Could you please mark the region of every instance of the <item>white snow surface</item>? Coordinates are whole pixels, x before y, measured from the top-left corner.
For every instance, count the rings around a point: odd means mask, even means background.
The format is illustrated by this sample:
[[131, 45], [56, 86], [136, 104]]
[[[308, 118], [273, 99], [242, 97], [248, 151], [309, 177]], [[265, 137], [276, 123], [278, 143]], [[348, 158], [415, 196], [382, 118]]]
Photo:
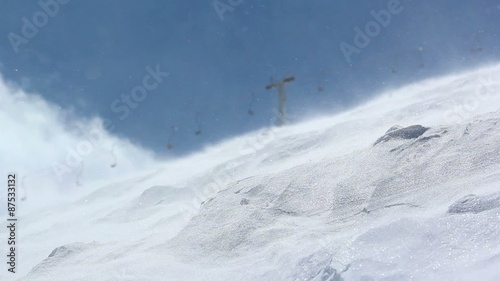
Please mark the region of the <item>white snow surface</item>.
[[[19, 260], [17, 278], [24, 280], [309, 280], [320, 281], [363, 280], [500, 280], [500, 64], [468, 72], [424, 81], [382, 94], [365, 104], [343, 113], [277, 128], [270, 128], [231, 139], [196, 154], [147, 167], [135, 174], [128, 173], [108, 180], [109, 184], [88, 183], [94, 191], [75, 200], [25, 213], [19, 217]], [[394, 125], [405, 127], [418, 124], [428, 128], [422, 135], [411, 139], [392, 139], [373, 145]], [[11, 280], [13, 275], [1, 270], [0, 280]], [[4, 227], [0, 234], [3, 239], [7, 234]]]

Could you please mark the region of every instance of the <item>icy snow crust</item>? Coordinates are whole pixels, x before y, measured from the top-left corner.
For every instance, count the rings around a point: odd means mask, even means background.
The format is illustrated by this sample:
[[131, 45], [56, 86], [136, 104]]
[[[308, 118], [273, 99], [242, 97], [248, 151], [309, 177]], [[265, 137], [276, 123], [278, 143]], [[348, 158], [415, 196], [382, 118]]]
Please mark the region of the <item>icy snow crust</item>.
[[22, 280], [329, 280], [500, 280], [500, 78], [500, 65], [462, 74], [420, 82], [382, 95], [363, 106], [335, 116], [322, 118], [278, 129], [268, 129], [229, 140], [198, 154], [167, 163], [128, 179], [121, 179], [69, 204], [22, 216], [20, 266]]

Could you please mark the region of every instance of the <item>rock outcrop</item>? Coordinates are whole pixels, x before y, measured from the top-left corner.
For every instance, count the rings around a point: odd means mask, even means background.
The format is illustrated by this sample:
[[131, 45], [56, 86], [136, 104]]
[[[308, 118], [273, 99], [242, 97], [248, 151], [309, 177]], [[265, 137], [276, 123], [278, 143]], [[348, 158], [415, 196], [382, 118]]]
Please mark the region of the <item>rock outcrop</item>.
[[374, 146], [378, 144], [379, 143], [397, 139], [415, 139], [419, 137], [425, 133], [429, 128], [421, 126], [422, 125], [414, 125], [407, 127], [403, 128], [399, 126], [394, 126], [389, 129], [384, 136], [380, 137], [374, 144]]

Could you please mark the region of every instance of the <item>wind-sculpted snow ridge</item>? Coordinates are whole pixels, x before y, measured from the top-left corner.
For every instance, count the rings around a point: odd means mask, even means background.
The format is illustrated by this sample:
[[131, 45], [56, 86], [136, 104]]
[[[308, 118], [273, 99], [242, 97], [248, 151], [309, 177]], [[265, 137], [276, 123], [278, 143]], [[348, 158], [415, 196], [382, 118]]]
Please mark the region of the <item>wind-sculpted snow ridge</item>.
[[[267, 129], [230, 140], [196, 155], [168, 163], [154, 171], [101, 188], [71, 204], [22, 218], [27, 227], [22, 231], [24, 247], [33, 249], [25, 260], [31, 271], [21, 280], [308, 280], [320, 281], [361, 280], [500, 280], [500, 210], [498, 202], [500, 175], [500, 83], [490, 77], [500, 77], [499, 66], [415, 84], [380, 97], [360, 107], [336, 116], [322, 118], [278, 129]], [[461, 107], [455, 102], [476, 101], [475, 107]]]
[[[321, 233], [325, 236], [318, 238], [316, 247], [331, 249], [329, 259], [340, 262], [324, 265], [318, 261], [312, 273], [333, 268], [337, 274], [350, 264], [349, 270], [342, 274], [356, 279], [371, 276], [375, 281], [384, 276], [402, 280], [417, 276], [419, 280], [429, 280], [435, 274], [431, 268], [441, 269], [443, 273], [471, 265], [465, 249], [472, 247], [484, 247], [485, 252], [472, 254], [492, 258], [500, 253], [499, 243], [499, 209], [486, 212], [494, 207], [495, 198], [482, 199], [483, 217], [463, 219], [458, 225], [446, 225], [457, 218], [446, 217], [446, 209], [441, 210], [444, 202], [454, 201], [474, 185], [476, 190], [481, 191], [500, 179], [500, 161], [498, 157], [500, 150], [500, 114], [495, 118], [476, 121], [470, 124], [430, 129], [417, 139], [402, 140], [398, 143], [387, 142], [374, 149], [370, 148], [338, 158], [330, 158], [316, 163], [306, 164], [262, 178], [252, 178], [233, 184], [204, 205], [199, 214], [173, 239], [161, 249], [188, 255], [191, 262], [200, 262], [239, 259], [250, 253], [263, 251], [275, 243], [284, 243], [282, 255], [297, 258], [295, 265], [291, 260], [285, 268], [302, 267], [299, 256], [314, 255], [315, 248], [302, 248], [296, 241], [310, 241], [313, 234]], [[483, 239], [497, 250], [491, 251], [484, 245], [476, 245], [467, 240], [453, 241], [453, 234], [469, 239]], [[454, 255], [454, 263], [443, 262], [444, 255]], [[424, 259], [425, 250], [436, 253], [437, 257]], [[440, 243], [451, 244], [436, 250], [432, 246]], [[446, 238], [436, 233], [433, 224], [442, 232], [446, 232]], [[284, 276], [283, 280], [295, 280], [295, 276]], [[458, 233], [463, 231], [468, 232], [469, 236]], [[371, 251], [375, 246], [380, 252]], [[479, 231], [477, 238], [473, 231]], [[314, 280], [301, 278], [297, 280]]]

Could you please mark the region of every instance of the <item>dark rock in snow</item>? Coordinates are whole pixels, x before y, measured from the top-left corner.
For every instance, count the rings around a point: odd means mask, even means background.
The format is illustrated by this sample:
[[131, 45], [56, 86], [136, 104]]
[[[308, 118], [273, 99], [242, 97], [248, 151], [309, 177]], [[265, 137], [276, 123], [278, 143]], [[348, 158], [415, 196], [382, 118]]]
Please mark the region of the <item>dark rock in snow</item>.
[[484, 196], [470, 195], [464, 197], [459, 200], [450, 206], [447, 213], [478, 213], [492, 209], [500, 207], [500, 193], [495, 193], [497, 194], [492, 194]]
[[430, 139], [439, 138], [442, 136], [440, 135], [436, 135], [438, 134], [434, 135], [423, 137], [417, 140], [419, 142], [424, 142], [430, 140]]
[[399, 139], [414, 139], [419, 137], [425, 133], [429, 128], [421, 126], [422, 125], [413, 125], [408, 127], [402, 128], [399, 126], [394, 126], [389, 129], [384, 136], [380, 137], [374, 144], [374, 146], [381, 142], [386, 142], [390, 140]]

